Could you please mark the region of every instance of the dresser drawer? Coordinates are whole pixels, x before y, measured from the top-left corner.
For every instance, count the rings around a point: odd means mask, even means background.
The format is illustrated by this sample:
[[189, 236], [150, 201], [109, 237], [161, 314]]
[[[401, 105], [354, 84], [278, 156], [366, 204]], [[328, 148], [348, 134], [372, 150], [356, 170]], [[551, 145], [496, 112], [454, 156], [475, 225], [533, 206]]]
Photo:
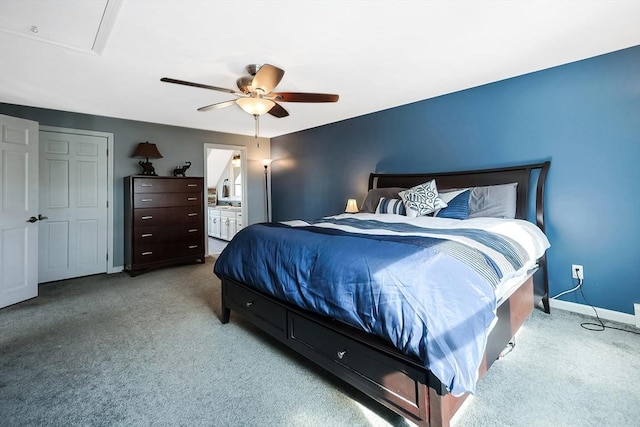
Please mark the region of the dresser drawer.
[[133, 209], [133, 222], [134, 228], [141, 227], [161, 226], [166, 224], [167, 220], [167, 210], [163, 209]]
[[194, 241], [203, 240], [204, 232], [204, 228], [202, 224], [193, 222], [195, 223], [180, 224], [164, 227], [164, 231], [166, 236], [166, 240], [174, 242], [181, 241]]
[[253, 319], [257, 326], [283, 340], [286, 338], [286, 309], [268, 300], [261, 295], [241, 286], [233, 284], [229, 284], [225, 288], [225, 304], [231, 307], [245, 316]]
[[164, 239], [166, 234], [164, 231], [166, 227], [138, 227], [134, 228], [132, 237], [134, 246], [144, 245], [157, 244], [161, 243]]
[[133, 180], [133, 194], [144, 193], [156, 193], [179, 192], [194, 192], [203, 194], [203, 180], [200, 178], [178, 178], [180, 179], [165, 178], [161, 179], [157, 178], [141, 178], [135, 177]]
[[143, 244], [137, 245], [133, 244], [133, 263], [142, 265], [143, 264], [152, 263], [160, 261], [164, 258], [162, 251], [162, 245], [158, 244]]
[[422, 376], [417, 370], [397, 360], [382, 354], [372, 354], [366, 346], [343, 335], [323, 327], [305, 318], [294, 313], [289, 313], [289, 337], [292, 347], [301, 349], [302, 353], [311, 353], [314, 360], [325, 359], [321, 364], [338, 364], [344, 367], [343, 371], [349, 378], [349, 382], [355, 382], [370, 394], [383, 399], [416, 415], [420, 414], [419, 384], [418, 380]]
[[167, 224], [174, 224], [197, 223], [204, 224], [204, 220], [203, 206], [193, 206], [191, 207], [177, 207], [161, 209], [165, 211], [167, 219], [166, 218]]
[[196, 193], [149, 193], [145, 194], [134, 194], [134, 208], [172, 207], [177, 206], [200, 206], [203, 204], [202, 199], [202, 194]]
[[204, 254], [204, 242], [200, 237], [191, 241], [185, 241], [173, 242], [165, 244], [164, 249], [163, 256], [167, 258], [176, 258], [187, 257], [200, 256]]

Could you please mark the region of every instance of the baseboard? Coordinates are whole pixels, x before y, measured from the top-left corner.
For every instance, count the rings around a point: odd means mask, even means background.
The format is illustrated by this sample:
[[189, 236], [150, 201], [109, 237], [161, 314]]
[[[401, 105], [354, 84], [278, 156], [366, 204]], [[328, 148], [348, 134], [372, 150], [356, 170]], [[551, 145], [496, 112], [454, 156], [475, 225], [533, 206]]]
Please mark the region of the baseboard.
[[[550, 299], [550, 307], [590, 316], [595, 317], [594, 311], [591, 306], [554, 299]], [[608, 320], [631, 325], [636, 326], [635, 316], [631, 314], [596, 307], [598, 315], [602, 320]]]
[[124, 271], [124, 266], [122, 265], [120, 266], [114, 266], [108, 270], [107, 274], [118, 273]]

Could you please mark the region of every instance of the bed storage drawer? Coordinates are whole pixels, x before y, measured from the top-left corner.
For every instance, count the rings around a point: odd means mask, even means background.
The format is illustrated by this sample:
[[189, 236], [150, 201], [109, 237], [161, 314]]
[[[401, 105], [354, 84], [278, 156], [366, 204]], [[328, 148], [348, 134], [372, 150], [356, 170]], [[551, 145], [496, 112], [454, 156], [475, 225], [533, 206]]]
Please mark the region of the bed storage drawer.
[[380, 354], [373, 354], [365, 345], [339, 333], [321, 326], [295, 313], [289, 313], [289, 324], [288, 337], [289, 345], [330, 371], [376, 399], [385, 401], [387, 406], [398, 408], [410, 414], [418, 416], [426, 410], [420, 407], [420, 402], [424, 402], [424, 395], [419, 382], [421, 378], [424, 383], [424, 374], [402, 362], [391, 357]]
[[252, 320], [255, 325], [281, 340], [286, 340], [287, 313], [285, 308], [273, 302], [269, 301], [266, 297], [240, 285], [233, 284], [223, 288], [225, 301], [225, 305], [237, 311], [242, 315]]

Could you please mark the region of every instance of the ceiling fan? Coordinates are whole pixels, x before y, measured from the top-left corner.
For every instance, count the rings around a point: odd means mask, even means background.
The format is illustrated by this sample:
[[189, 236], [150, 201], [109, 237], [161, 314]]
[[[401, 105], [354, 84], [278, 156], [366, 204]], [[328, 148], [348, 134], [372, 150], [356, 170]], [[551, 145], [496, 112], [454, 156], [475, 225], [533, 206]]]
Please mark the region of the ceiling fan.
[[284, 76], [284, 70], [269, 64], [260, 65], [256, 64], [246, 65], [247, 76], [242, 76], [236, 80], [237, 90], [196, 83], [165, 77], [161, 78], [162, 82], [172, 83], [230, 93], [238, 97], [237, 99], [216, 103], [198, 108], [198, 111], [204, 111], [225, 108], [236, 104], [246, 112], [254, 116], [256, 123], [256, 139], [258, 134], [258, 116], [267, 113], [277, 118], [287, 117], [289, 113], [277, 102], [291, 102], [314, 103], [337, 102], [340, 96], [334, 94], [291, 92], [272, 92]]

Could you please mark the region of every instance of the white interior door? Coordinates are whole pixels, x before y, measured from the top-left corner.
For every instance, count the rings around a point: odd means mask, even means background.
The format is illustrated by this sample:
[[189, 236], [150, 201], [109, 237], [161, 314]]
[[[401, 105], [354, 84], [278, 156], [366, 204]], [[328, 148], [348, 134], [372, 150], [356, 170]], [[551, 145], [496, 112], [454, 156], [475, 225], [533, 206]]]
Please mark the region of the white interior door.
[[39, 283], [107, 272], [107, 138], [98, 136], [47, 131], [40, 131], [40, 210], [43, 217], [40, 222], [39, 253]]
[[38, 226], [37, 222], [38, 213], [38, 123], [32, 121], [0, 115], [0, 292], [0, 308], [37, 296], [38, 290]]

